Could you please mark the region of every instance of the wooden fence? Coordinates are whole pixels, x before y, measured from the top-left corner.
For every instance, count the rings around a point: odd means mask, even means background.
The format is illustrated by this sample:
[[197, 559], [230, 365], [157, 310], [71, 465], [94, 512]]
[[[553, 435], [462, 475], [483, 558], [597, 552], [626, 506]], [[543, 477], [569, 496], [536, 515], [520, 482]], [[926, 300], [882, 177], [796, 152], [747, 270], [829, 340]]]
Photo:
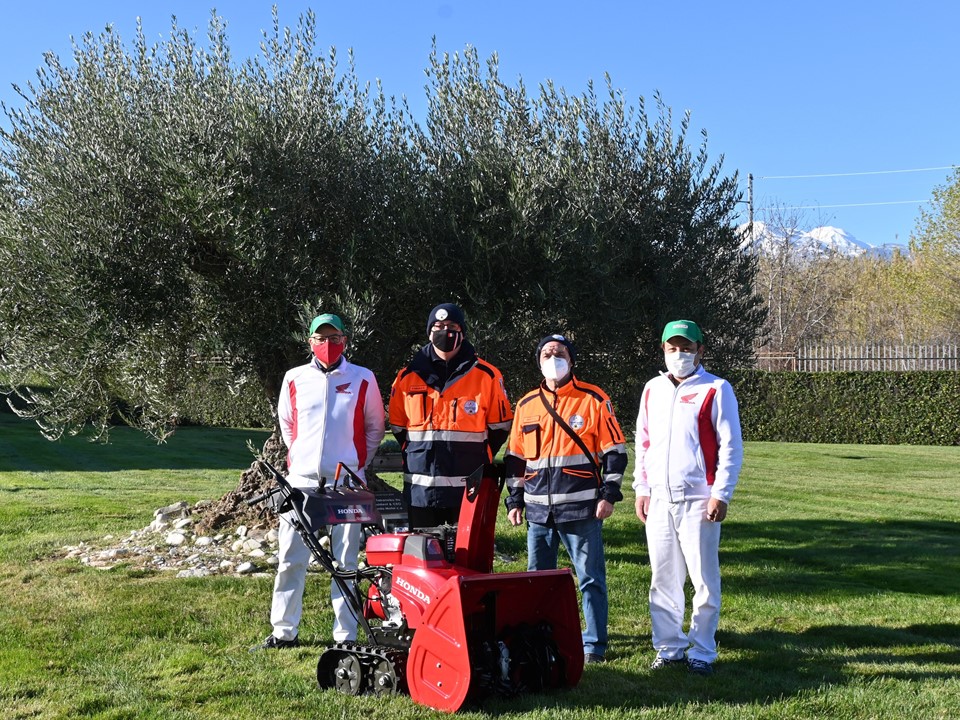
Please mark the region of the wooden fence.
[[756, 355], [756, 368], [764, 370], [813, 372], [836, 371], [915, 371], [960, 370], [960, 348], [957, 344], [897, 345], [878, 344], [874, 345], [840, 345], [812, 344], [803, 346], [795, 353], [770, 352], [759, 348]]

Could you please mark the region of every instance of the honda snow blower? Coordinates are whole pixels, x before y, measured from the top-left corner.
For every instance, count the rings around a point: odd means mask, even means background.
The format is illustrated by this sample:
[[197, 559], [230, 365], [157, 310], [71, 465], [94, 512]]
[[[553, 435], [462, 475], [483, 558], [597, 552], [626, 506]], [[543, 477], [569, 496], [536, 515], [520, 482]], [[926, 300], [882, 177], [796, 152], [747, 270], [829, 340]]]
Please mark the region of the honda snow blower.
[[366, 560], [355, 572], [342, 569], [321, 539], [328, 525], [350, 522], [361, 523], [371, 529], [380, 522], [373, 495], [357, 475], [341, 464], [359, 488], [341, 484], [310, 490], [293, 488], [270, 463], [259, 461], [275, 478], [277, 487], [248, 503], [265, 502], [296, 530], [318, 563], [332, 576], [353, 609], [366, 638], [366, 643], [333, 643], [320, 655], [316, 677], [321, 688], [334, 688], [345, 695], [408, 693], [416, 703], [453, 713], [469, 702], [477, 702], [491, 694], [506, 695], [577, 686], [584, 663], [578, 604], [570, 569], [513, 573], [492, 573], [496, 516], [503, 485], [503, 466], [487, 465], [468, 476], [452, 548], [445, 551], [443, 535], [432, 531], [372, 534], [366, 538]]

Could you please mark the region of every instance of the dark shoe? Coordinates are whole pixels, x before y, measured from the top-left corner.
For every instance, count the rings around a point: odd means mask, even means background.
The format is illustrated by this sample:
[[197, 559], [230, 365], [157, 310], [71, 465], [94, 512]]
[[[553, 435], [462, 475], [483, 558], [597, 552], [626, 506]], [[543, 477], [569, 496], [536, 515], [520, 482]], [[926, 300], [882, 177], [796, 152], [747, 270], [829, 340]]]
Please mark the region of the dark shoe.
[[602, 655], [594, 653], [586, 653], [584, 656], [584, 660], [585, 664], [598, 664], [606, 662], [606, 658]]
[[688, 659], [687, 664], [689, 673], [705, 676], [709, 676], [713, 674], [714, 670], [713, 664], [701, 660], [693, 659]]
[[264, 641], [264, 642], [251, 648], [251, 652], [266, 649], [278, 649], [294, 648], [299, 646], [299, 641], [297, 636], [290, 640], [283, 640], [271, 634]]
[[667, 667], [683, 665], [687, 662], [684, 658], [671, 659], [657, 656], [649, 668], [652, 670], [659, 670]]

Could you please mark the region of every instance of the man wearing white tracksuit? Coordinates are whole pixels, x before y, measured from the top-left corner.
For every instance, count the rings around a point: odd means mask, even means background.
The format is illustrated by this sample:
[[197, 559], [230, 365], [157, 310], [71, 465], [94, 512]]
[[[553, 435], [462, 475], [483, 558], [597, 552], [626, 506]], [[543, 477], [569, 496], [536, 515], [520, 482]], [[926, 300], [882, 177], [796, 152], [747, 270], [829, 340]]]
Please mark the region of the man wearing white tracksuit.
[[[661, 338], [667, 372], [649, 381], [643, 389], [637, 422], [635, 478], [636, 514], [645, 524], [652, 574], [649, 598], [653, 644], [658, 654], [651, 667], [655, 670], [684, 662], [692, 673], [710, 675], [717, 656], [715, 634], [719, 619], [721, 592], [719, 557], [720, 525], [726, 514], [742, 465], [743, 451], [737, 401], [730, 383], [705, 371], [701, 365], [704, 349], [702, 333], [693, 321], [681, 320], [667, 323]], [[685, 605], [683, 586], [688, 574], [694, 589], [689, 632], [683, 633]]]
[[[342, 463], [363, 478], [365, 467], [375, 454], [385, 433], [384, 407], [376, 379], [370, 370], [350, 363], [342, 355], [347, 340], [340, 318], [330, 313], [313, 318], [308, 341], [315, 357], [310, 363], [289, 370], [284, 377], [278, 407], [280, 430], [288, 450], [288, 482], [296, 488], [316, 488], [324, 481], [329, 486], [333, 484], [338, 464]], [[260, 647], [276, 649], [297, 646], [306, 574], [311, 555], [301, 538], [285, 519], [279, 525], [279, 559], [271, 609], [272, 632]], [[361, 537], [360, 523], [331, 525], [331, 550], [342, 568], [356, 570]], [[333, 639], [338, 642], [353, 641], [357, 633], [357, 619], [335, 582], [331, 581], [331, 596], [334, 613]]]

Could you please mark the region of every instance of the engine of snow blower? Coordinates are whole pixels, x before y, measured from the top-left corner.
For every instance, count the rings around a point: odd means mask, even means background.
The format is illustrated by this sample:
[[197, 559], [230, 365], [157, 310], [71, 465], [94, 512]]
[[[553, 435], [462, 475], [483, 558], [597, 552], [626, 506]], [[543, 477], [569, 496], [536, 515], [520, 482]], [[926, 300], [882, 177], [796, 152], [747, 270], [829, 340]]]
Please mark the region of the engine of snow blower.
[[321, 526], [343, 522], [379, 523], [372, 493], [362, 488], [362, 480], [350, 473], [361, 488], [338, 487], [307, 491], [292, 488], [275, 468], [261, 461], [274, 477], [279, 487], [250, 503], [271, 499], [270, 507], [292, 523], [317, 561], [333, 576], [353, 608], [368, 642], [331, 644], [321, 655], [317, 667], [318, 686], [351, 695], [408, 692], [416, 703], [453, 713], [465, 704], [495, 693], [504, 695], [576, 686], [582, 674], [584, 662], [578, 604], [572, 573], [566, 570], [493, 574], [495, 522], [503, 485], [503, 466], [485, 465], [467, 478], [451, 559], [439, 532], [376, 533], [366, 537], [366, 561], [355, 571], [342, 571], [316, 535]]

